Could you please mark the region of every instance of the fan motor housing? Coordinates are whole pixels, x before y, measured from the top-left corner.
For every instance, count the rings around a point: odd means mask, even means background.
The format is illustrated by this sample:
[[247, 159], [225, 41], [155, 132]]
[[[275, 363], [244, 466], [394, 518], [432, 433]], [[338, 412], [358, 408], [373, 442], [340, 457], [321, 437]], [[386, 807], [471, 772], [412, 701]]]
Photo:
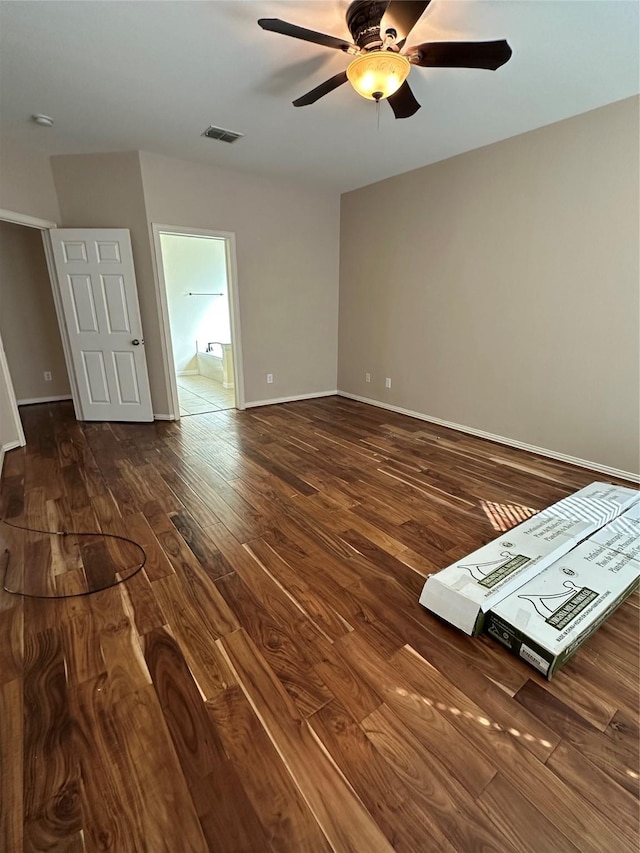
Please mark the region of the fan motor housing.
[[347, 24], [355, 44], [363, 50], [369, 50], [382, 45], [382, 39], [380, 33], [380, 24], [388, 3], [369, 0], [354, 0], [348, 8], [346, 15]]

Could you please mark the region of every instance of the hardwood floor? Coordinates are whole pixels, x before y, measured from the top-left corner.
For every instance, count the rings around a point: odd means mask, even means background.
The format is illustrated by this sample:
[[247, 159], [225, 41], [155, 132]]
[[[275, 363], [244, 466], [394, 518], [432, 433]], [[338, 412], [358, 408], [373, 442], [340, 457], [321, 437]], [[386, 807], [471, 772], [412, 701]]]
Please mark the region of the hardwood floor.
[[[68, 402], [22, 409], [28, 447], [7, 453], [0, 493], [0, 515], [33, 527], [118, 532], [143, 544], [149, 556], [144, 570], [123, 585], [88, 596], [51, 601], [0, 594], [0, 762], [2, 851], [169, 851], [312, 853], [316, 851], [456, 851], [615, 852], [638, 850], [638, 595], [629, 599], [550, 683], [486, 637], [470, 639], [429, 614], [417, 602], [425, 577], [586, 483], [605, 477], [337, 397], [238, 412], [222, 411], [154, 425], [76, 424]], [[138, 562], [138, 553], [121, 542], [23, 534], [0, 524], [0, 551], [10, 548], [9, 583], [38, 594], [78, 592], [102, 586]]]

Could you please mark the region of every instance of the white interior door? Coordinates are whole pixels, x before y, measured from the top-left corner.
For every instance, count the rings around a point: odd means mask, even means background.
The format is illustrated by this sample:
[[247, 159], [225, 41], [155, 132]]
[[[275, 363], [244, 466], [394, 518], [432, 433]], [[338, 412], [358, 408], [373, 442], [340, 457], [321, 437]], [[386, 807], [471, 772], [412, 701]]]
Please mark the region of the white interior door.
[[82, 420], [135, 421], [152, 421], [153, 416], [129, 230], [123, 229], [52, 229], [50, 233], [56, 273], [73, 367], [77, 384]]

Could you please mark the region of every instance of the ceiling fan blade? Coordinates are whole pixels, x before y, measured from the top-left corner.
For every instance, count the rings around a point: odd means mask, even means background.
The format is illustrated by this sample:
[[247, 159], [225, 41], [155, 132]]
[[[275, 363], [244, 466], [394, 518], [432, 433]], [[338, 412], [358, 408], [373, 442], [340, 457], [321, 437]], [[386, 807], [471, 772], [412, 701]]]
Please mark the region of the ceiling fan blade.
[[387, 99], [394, 113], [396, 119], [411, 117], [420, 109], [420, 105], [417, 101], [407, 81], [405, 81], [401, 87]]
[[432, 0], [391, 0], [388, 5], [382, 20], [382, 31], [391, 28], [396, 30], [398, 37], [398, 43], [405, 41], [411, 31], [423, 14], [431, 1]]
[[264, 18], [258, 20], [258, 24], [265, 30], [278, 33], [310, 42], [331, 48], [347, 51], [352, 45], [345, 40], [311, 30], [274, 18]]
[[297, 107], [305, 106], [314, 103], [322, 97], [347, 82], [347, 76], [346, 71], [342, 71], [299, 98], [293, 101], [293, 105]]
[[[410, 48], [406, 53], [410, 55], [412, 63], [424, 67], [479, 68], [491, 70], [495, 70], [507, 62], [512, 54], [512, 50], [506, 40], [480, 42], [442, 42], [426, 43]], [[417, 53], [418, 59], [412, 58]]]

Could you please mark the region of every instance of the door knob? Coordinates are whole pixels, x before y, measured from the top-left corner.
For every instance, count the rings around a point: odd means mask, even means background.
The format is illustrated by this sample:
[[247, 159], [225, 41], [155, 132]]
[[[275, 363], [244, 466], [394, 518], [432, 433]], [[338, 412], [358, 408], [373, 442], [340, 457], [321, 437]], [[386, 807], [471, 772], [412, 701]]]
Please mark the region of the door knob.
[[136, 339], [134, 339], [133, 338], [132, 343], [134, 346], [138, 346], [140, 344], [140, 340]]

